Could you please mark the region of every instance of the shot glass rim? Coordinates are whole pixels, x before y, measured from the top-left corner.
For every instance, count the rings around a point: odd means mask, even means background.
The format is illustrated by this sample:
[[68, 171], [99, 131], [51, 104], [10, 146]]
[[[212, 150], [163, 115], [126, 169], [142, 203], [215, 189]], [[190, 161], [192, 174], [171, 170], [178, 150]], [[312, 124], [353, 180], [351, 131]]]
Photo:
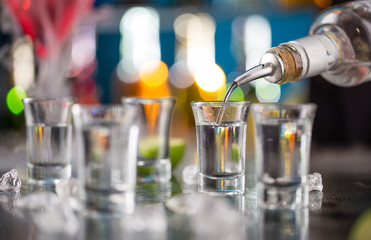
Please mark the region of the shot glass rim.
[[52, 102], [64, 102], [68, 103], [69, 102], [74, 103], [76, 102], [76, 98], [72, 96], [62, 96], [58, 97], [28, 97], [22, 98], [22, 102], [25, 103], [29, 104], [30, 103], [35, 103]]
[[[191, 101], [191, 106], [195, 107], [202, 106], [209, 106], [220, 107], [223, 105], [223, 101]], [[227, 107], [236, 106], [249, 106], [252, 104], [251, 101], [229, 101], [225, 103], [226, 108]]]
[[315, 110], [317, 108], [317, 104], [313, 103], [253, 103], [251, 106], [251, 110], [253, 111], [262, 108], [268, 108], [277, 107], [281, 109], [292, 109], [307, 108]]
[[137, 111], [138, 107], [136, 104], [133, 104], [129, 103], [125, 105], [121, 104], [113, 103], [106, 104], [98, 103], [77, 103], [72, 106], [72, 114], [78, 114], [82, 111], [86, 111], [90, 112], [94, 109], [100, 110], [98, 111], [105, 110], [116, 109], [120, 111], [126, 111], [124, 112], [131, 111]]
[[[99, 109], [108, 109], [117, 108], [125, 110], [123, 109], [127, 108], [125, 105], [112, 103], [112, 104], [93, 103], [77, 103], [72, 106], [72, 111], [73, 113], [76, 112], [81, 109], [90, 110], [94, 108]], [[130, 106], [130, 108], [134, 108], [135, 106], [132, 104], [131, 104], [126, 105], [126, 106]]]
[[[105, 112], [116, 112], [120, 114], [133, 114], [135, 118], [136, 116], [137, 118], [137, 112], [138, 108], [137, 105], [133, 104], [127, 104], [127, 105], [111, 103], [112, 104], [90, 103], [92, 104], [87, 103], [84, 103], [80, 104], [74, 104], [72, 107], [71, 111], [74, 121], [75, 125], [78, 128], [85, 124], [78, 120], [77, 119], [83, 115], [91, 116], [88, 119], [93, 116], [100, 113]], [[137, 125], [136, 123], [133, 125]], [[90, 120], [93, 121], [95, 120]]]
[[[133, 104], [140, 103], [152, 103], [159, 102], [170, 101], [175, 102], [176, 98], [172, 96], [168, 96], [170, 97], [158, 97], [154, 98], [146, 97], [123, 97], [121, 98], [121, 102], [124, 104], [129, 103]], [[130, 102], [134, 100], [136, 102]]]

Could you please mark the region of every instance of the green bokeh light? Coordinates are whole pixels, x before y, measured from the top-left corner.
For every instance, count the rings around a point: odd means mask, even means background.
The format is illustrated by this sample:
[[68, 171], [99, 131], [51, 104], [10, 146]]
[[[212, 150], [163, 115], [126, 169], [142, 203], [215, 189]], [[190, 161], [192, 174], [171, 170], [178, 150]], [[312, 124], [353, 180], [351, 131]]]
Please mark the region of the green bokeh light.
[[263, 79], [259, 79], [256, 84], [255, 87], [256, 91], [256, 95], [259, 101], [262, 102], [278, 102], [280, 98], [281, 94], [281, 92], [280, 85], [268, 82]]
[[[241, 88], [239, 87], [237, 87], [233, 92], [229, 100], [230, 101], [244, 101], [244, 94]], [[230, 87], [231, 83], [227, 83], [229, 84], [226, 84], [226, 88], [225, 91], [220, 91], [218, 94], [217, 99], [220, 101], [224, 99], [225, 94], [229, 87]]]
[[8, 93], [6, 99], [6, 103], [9, 109], [12, 113], [16, 115], [20, 114], [23, 110], [23, 107], [22, 98], [28, 97], [27, 96], [26, 92], [22, 87], [18, 86], [14, 86]]

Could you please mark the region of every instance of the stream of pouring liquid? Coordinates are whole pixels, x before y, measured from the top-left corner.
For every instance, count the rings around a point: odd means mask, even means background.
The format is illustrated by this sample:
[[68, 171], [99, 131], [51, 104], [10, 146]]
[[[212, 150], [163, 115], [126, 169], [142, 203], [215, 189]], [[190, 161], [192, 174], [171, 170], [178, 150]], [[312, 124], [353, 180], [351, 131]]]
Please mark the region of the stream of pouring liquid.
[[223, 100], [222, 105], [217, 116], [216, 123], [218, 125], [220, 125], [222, 121], [226, 106], [234, 90], [239, 86], [269, 75], [273, 72], [273, 68], [271, 66], [263, 64], [260, 64], [256, 66], [247, 70], [241, 75], [235, 79], [234, 80], [228, 89], [225, 95]]

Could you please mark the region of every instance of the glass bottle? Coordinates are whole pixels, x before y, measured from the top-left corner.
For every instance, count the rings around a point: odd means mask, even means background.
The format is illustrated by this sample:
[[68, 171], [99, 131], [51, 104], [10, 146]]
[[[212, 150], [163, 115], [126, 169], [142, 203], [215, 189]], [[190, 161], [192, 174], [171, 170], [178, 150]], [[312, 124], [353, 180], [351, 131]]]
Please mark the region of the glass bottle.
[[336, 85], [346, 87], [354, 86], [371, 80], [371, 1], [354, 1], [332, 7], [322, 12], [313, 23], [310, 29], [309, 35], [300, 39], [281, 44], [268, 50], [261, 59], [259, 65], [247, 71], [234, 81], [237, 86], [253, 80], [257, 78], [264, 77], [267, 81], [280, 84], [288, 83], [307, 78], [320, 74], [323, 78]]

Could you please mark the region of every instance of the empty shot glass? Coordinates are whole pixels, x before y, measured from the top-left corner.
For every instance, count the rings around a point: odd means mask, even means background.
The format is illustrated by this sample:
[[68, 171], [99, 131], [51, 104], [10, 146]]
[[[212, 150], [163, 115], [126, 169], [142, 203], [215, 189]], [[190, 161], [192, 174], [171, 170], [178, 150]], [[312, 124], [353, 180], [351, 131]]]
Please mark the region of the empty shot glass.
[[245, 175], [246, 141], [246, 129], [250, 102], [245, 101], [235, 102], [229, 102], [225, 104], [224, 112], [220, 122], [217, 122], [218, 116], [223, 103], [221, 102], [204, 102], [191, 102], [196, 126], [198, 160], [199, 166], [198, 191], [218, 195], [224, 195], [243, 194], [245, 189]]
[[264, 208], [273, 209], [293, 209], [308, 206], [308, 188], [306, 183], [307, 179], [309, 164], [312, 129], [316, 108], [316, 104], [253, 104], [252, 111], [255, 128], [256, 165], [258, 205]]
[[110, 105], [83, 105], [77, 104], [72, 108], [73, 118], [77, 133], [76, 135], [78, 147], [78, 178], [84, 192], [82, 202], [86, 212], [91, 213], [97, 213], [120, 214], [133, 212], [135, 204], [136, 168], [137, 145], [139, 129], [137, 124], [138, 112], [136, 106]]
[[137, 120], [139, 123], [140, 129], [138, 146], [137, 169], [137, 182], [168, 182], [171, 178], [171, 164], [169, 156], [169, 135], [171, 116], [175, 101], [175, 97], [157, 98], [126, 97], [121, 99], [123, 104], [135, 104], [139, 109], [139, 117]]
[[72, 133], [72, 119], [71, 108], [75, 101], [73, 97], [62, 97], [60, 98], [26, 98], [22, 99], [24, 107], [26, 127], [27, 147], [27, 151], [28, 181], [29, 185], [46, 185], [53, 186], [61, 180], [71, 176], [71, 155]]

